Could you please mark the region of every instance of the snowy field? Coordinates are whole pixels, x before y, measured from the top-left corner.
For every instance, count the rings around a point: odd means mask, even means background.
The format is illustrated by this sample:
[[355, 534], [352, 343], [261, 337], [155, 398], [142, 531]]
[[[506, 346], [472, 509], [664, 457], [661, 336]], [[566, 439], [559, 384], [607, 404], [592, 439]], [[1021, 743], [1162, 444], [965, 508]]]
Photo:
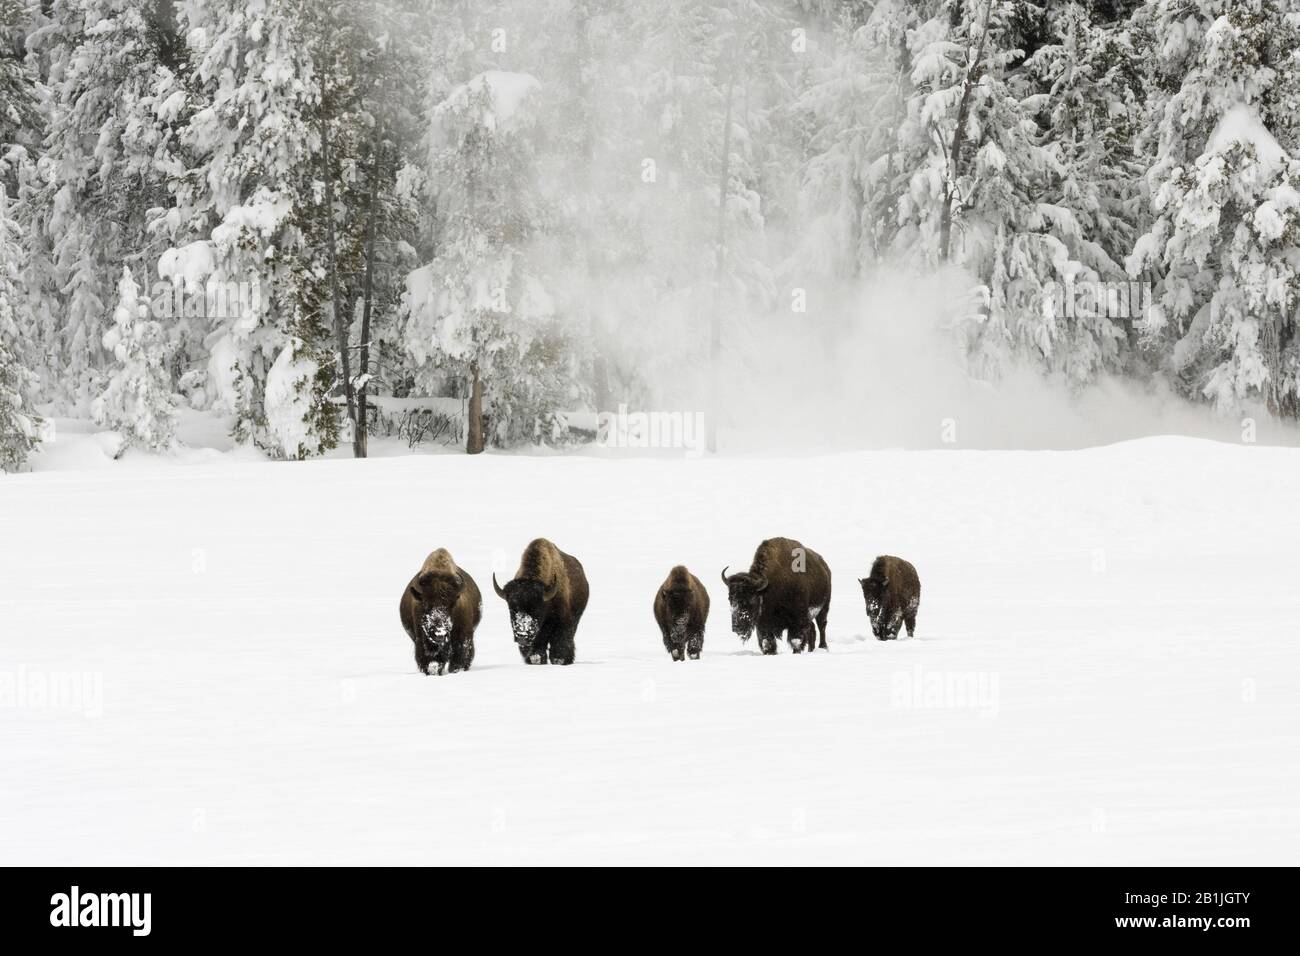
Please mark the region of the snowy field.
[[[215, 451], [165, 463], [131, 455], [110, 463], [82, 438], [50, 446], [56, 469], [0, 481], [0, 756], [0, 856], [12, 864], [457, 863], [1288, 864], [1300, 856], [1300, 588], [1297, 579], [1300, 510], [1277, 504], [1294, 500], [1300, 451], [1164, 437], [1071, 452], [883, 451], [807, 457], [635, 458], [436, 455], [270, 465]], [[828, 654], [763, 658], [729, 632], [720, 568], [745, 566], [759, 539], [792, 536], [825, 555], [835, 576]], [[583, 560], [593, 589], [573, 668], [523, 666], [489, 573], [510, 574], [521, 547], [540, 534]], [[447, 546], [486, 594], [476, 662], [469, 674], [420, 677], [396, 611], [402, 588], [430, 549]], [[878, 552], [902, 555], [917, 564], [924, 588], [916, 640], [873, 641], [855, 582]], [[657, 584], [680, 561], [707, 585], [715, 602], [701, 662], [671, 663], [649, 610]]]

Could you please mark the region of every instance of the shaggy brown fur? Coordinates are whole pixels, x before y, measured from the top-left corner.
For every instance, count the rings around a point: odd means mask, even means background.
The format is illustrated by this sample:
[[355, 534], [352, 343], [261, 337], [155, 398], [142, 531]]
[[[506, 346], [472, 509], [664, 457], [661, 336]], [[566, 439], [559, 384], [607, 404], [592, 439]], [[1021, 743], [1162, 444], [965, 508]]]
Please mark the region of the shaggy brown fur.
[[422, 673], [428, 674], [431, 664], [440, 675], [449, 668], [453, 672], [470, 669], [474, 656], [474, 633], [482, 617], [481, 595], [476, 583], [468, 573], [458, 567], [447, 550], [439, 549], [430, 554], [403, 593], [399, 607], [401, 623], [414, 644], [416, 663]]
[[785, 632], [792, 651], [798, 653], [818, 647], [826, 650], [826, 628], [831, 592], [831, 572], [821, 556], [792, 538], [774, 538], [763, 541], [757, 548], [749, 571], [727, 576], [724, 567], [723, 580], [728, 586], [733, 631], [746, 641], [756, 629], [762, 654], [776, 654], [776, 643]]
[[578, 624], [588, 602], [589, 590], [583, 567], [577, 559], [561, 551], [550, 541], [539, 538], [530, 543], [524, 551], [515, 578], [502, 587], [493, 576], [494, 589], [509, 605], [514, 638], [524, 661], [531, 664], [573, 664], [576, 652], [574, 640]]
[[688, 657], [693, 660], [700, 659], [710, 602], [708, 594], [701, 582], [682, 565], [673, 568], [656, 594], [653, 606], [654, 616], [661, 630], [665, 647], [676, 662]]
[[917, 571], [911, 563], [898, 557], [883, 555], [875, 558], [868, 578], [860, 579], [867, 611], [874, 634], [879, 641], [896, 639], [901, 627], [905, 624], [909, 638], [914, 634], [921, 589]]

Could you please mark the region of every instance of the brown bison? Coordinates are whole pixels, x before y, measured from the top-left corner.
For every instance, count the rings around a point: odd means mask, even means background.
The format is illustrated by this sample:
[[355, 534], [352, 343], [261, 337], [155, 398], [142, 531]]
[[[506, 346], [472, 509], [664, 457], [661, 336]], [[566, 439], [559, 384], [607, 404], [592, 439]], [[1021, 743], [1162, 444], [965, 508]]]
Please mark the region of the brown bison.
[[893, 556], [883, 555], [875, 558], [868, 578], [859, 579], [873, 632], [879, 641], [896, 639], [902, 625], [906, 625], [908, 636], [913, 637], [920, 597], [920, 584], [916, 568], [908, 561]]
[[588, 583], [581, 563], [545, 539], [536, 539], [525, 548], [514, 578], [503, 587], [493, 578], [494, 590], [508, 604], [514, 638], [524, 662], [531, 664], [572, 664], [575, 657], [575, 633], [589, 597]]
[[678, 565], [672, 569], [654, 599], [653, 612], [662, 634], [665, 647], [676, 662], [688, 657], [692, 660], [699, 660], [704, 638], [704, 631], [710, 604], [708, 593], [700, 581], [683, 566]]
[[427, 675], [432, 664], [439, 674], [470, 669], [475, 653], [474, 634], [483, 614], [480, 591], [471, 576], [457, 566], [447, 550], [439, 549], [430, 554], [403, 593], [399, 607], [401, 622], [414, 644], [415, 661], [421, 672]]
[[756, 629], [760, 651], [766, 655], [775, 654], [778, 640], [785, 632], [792, 652], [813, 651], [818, 645], [814, 622], [820, 635], [820, 648], [826, 649], [826, 626], [831, 593], [831, 572], [821, 556], [791, 538], [771, 538], [758, 545], [749, 572], [738, 572], [728, 577], [724, 568], [721, 577], [728, 588], [733, 631], [746, 641]]

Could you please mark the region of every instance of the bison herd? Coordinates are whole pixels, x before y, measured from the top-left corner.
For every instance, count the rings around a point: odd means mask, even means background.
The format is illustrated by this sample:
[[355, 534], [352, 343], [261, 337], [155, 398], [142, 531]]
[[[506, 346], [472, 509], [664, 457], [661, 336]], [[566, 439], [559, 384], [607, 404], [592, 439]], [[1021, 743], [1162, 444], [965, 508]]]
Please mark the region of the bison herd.
[[[795, 540], [777, 537], [760, 542], [748, 570], [722, 574], [729, 598], [732, 631], [745, 641], [756, 635], [761, 654], [774, 655], [783, 636], [793, 654], [827, 649], [827, 621], [831, 597], [831, 572], [821, 555]], [[573, 664], [576, 632], [588, 601], [589, 587], [581, 562], [545, 539], [536, 539], [525, 548], [514, 577], [502, 586], [493, 574], [493, 589], [508, 605], [513, 638], [525, 664]], [[469, 670], [474, 657], [474, 634], [482, 616], [481, 594], [472, 576], [456, 564], [447, 550], [439, 549], [430, 554], [403, 593], [399, 609], [403, 627], [414, 644], [415, 662], [422, 673]], [[680, 564], [672, 569], [654, 596], [653, 612], [666, 649], [674, 661], [700, 659], [710, 606], [709, 595], [697, 577]], [[894, 640], [903, 626], [914, 635], [921, 585], [914, 565], [898, 557], [877, 556], [867, 577], [858, 579], [874, 636], [879, 640]]]

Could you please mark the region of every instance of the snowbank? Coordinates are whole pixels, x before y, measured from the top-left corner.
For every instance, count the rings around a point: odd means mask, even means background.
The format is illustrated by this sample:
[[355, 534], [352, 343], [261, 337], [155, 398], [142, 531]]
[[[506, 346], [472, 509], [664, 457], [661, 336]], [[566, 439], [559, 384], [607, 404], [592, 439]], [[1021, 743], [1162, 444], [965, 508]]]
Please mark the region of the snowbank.
[[[106, 470], [0, 478], [0, 525], [23, 547], [0, 550], [0, 748], [5, 760], [0, 843], [11, 864], [472, 863], [1291, 864], [1300, 852], [1298, 710], [1300, 592], [1293, 585], [1300, 512], [1277, 505], [1292, 498], [1300, 451], [1164, 438], [1078, 452], [862, 452], [797, 459], [732, 457], [679, 461], [495, 455], [161, 468], [132, 453]], [[793, 534], [825, 555], [835, 577], [827, 654], [761, 658], [730, 633], [719, 569], [746, 562], [761, 536]], [[510, 573], [524, 544], [543, 533], [583, 560], [593, 590], [573, 667], [524, 667], [489, 574]], [[485, 593], [474, 670], [443, 678], [419, 676], [396, 612], [400, 590], [430, 549], [446, 545]], [[878, 552], [913, 559], [924, 583], [916, 640], [872, 641], [854, 580]], [[714, 600], [701, 662], [672, 663], [650, 614], [654, 591], [677, 562], [696, 571]], [[13, 686], [73, 674], [98, 693], [18, 706]]]

